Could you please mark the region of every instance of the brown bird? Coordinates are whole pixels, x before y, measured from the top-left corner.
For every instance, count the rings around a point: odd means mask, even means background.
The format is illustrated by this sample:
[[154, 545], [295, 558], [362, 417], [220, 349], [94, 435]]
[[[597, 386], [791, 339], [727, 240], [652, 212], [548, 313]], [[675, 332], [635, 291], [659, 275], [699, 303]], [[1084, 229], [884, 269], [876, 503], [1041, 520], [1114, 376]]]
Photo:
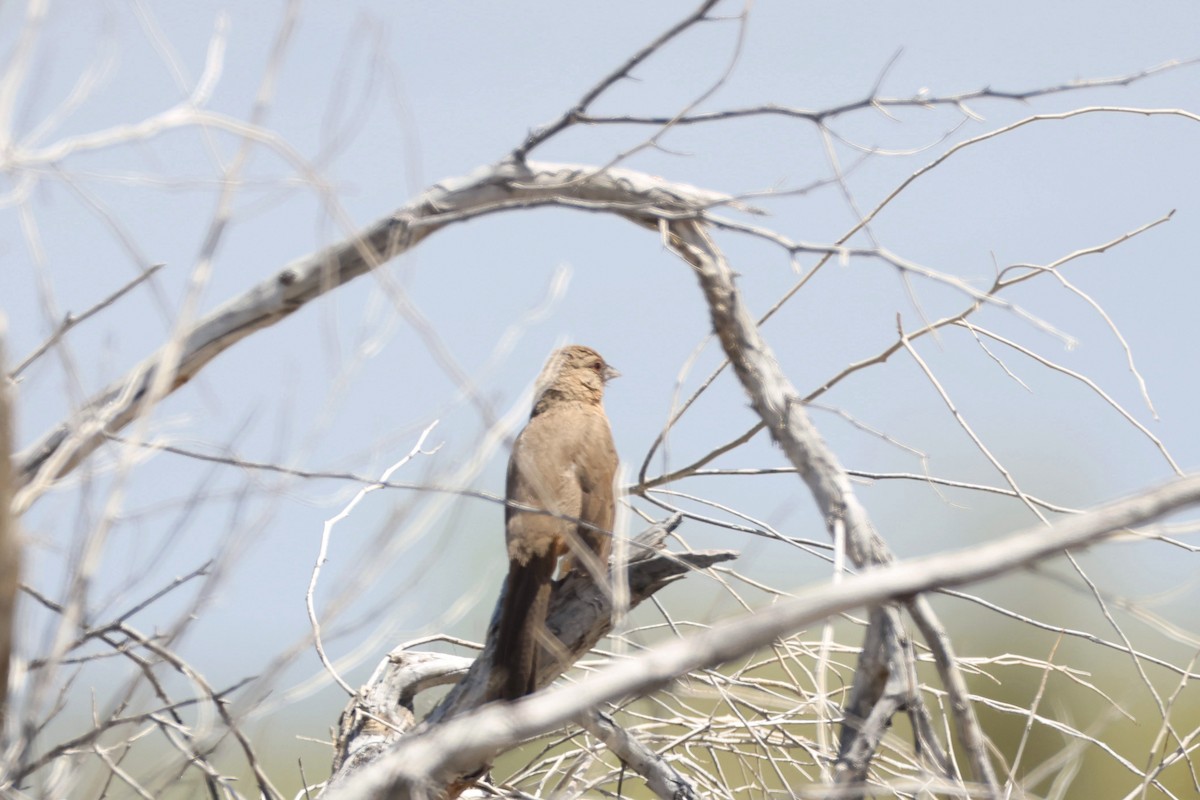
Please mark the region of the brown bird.
[[[506, 507], [506, 538], [509, 561], [508, 582], [500, 618], [494, 664], [504, 675], [500, 696], [510, 701], [535, 691], [539, 652], [538, 635], [544, 628], [552, 580], [560, 556], [568, 553], [571, 539], [594, 553], [602, 569], [607, 567], [614, 513], [613, 481], [618, 461], [602, 399], [605, 383], [619, 375], [597, 352], [584, 346], [572, 345], [553, 352], [538, 378], [535, 402], [529, 422], [514, 443], [508, 466], [506, 492], [508, 502], [546, 510], [549, 514]], [[567, 558], [564, 572], [571, 568], [572, 558]]]

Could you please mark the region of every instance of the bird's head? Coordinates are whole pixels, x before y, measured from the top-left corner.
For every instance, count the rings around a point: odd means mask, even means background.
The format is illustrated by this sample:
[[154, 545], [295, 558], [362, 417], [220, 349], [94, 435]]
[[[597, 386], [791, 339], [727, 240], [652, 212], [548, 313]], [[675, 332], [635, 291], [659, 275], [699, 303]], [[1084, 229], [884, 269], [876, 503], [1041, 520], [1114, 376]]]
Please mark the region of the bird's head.
[[535, 413], [544, 400], [560, 400], [598, 403], [602, 400], [604, 385], [621, 374], [610, 365], [593, 349], [580, 345], [570, 345], [557, 350], [550, 356], [538, 380]]

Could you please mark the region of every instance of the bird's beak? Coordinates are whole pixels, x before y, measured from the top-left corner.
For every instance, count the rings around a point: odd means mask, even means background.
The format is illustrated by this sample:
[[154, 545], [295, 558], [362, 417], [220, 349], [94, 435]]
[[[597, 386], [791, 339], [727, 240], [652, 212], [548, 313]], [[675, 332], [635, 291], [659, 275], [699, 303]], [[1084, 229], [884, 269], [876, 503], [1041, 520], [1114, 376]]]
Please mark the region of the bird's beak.
[[602, 373], [602, 378], [605, 383], [621, 376], [620, 372], [611, 366], [606, 364]]

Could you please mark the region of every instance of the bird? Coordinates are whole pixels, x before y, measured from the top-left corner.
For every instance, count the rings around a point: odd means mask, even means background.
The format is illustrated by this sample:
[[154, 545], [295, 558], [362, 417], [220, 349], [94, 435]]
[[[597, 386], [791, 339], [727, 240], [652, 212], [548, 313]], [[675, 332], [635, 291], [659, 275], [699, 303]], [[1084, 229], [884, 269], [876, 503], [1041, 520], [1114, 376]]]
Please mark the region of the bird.
[[[535, 399], [530, 419], [513, 444], [507, 470], [505, 530], [509, 570], [498, 626], [494, 663], [502, 675], [498, 697], [511, 701], [536, 691], [539, 654], [539, 634], [544, 628], [553, 577], [560, 557], [564, 555], [563, 573], [580, 568], [579, 559], [569, 556], [569, 540], [590, 551], [602, 569], [607, 567], [615, 505], [613, 482], [618, 462], [609, 422], [602, 403], [605, 385], [620, 374], [593, 349], [580, 345], [570, 345], [552, 352], [535, 385]], [[549, 513], [528, 511], [529, 506]]]

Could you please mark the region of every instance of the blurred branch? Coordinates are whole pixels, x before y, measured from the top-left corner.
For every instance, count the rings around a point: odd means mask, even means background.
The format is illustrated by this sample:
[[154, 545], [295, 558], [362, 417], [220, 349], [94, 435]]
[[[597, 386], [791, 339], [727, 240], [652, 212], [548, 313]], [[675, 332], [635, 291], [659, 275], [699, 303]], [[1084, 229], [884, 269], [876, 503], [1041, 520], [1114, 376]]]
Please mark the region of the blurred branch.
[[[989, 297], [1040, 275], [1057, 274], [1059, 267], [1088, 255], [1101, 254], [1171, 220], [1173, 211], [1104, 242], [1074, 251], [1045, 265], [1017, 264], [1004, 268], [984, 294]], [[634, 495], [697, 474], [702, 474], [702, 468], [722, 455], [747, 443], [766, 428], [766, 424], [760, 420], [739, 436], [714, 448], [688, 465], [659, 476], [647, 477], [649, 463], [657, 447], [661, 445], [666, 432], [660, 433], [644, 458], [638, 482], [626, 490]], [[803, 397], [804, 404], [812, 403], [850, 376], [866, 368], [886, 362], [904, 347], [903, 340], [899, 339], [873, 356], [853, 362]], [[983, 303], [977, 298], [958, 313], [928, 323], [908, 334], [907, 339], [911, 341], [950, 326], [973, 327], [964, 322], [983, 307]], [[672, 417], [668, 424], [668, 430], [712, 383], [729, 362], [725, 360], [713, 371]], [[810, 271], [775, 303], [770, 311], [759, 318], [758, 325], [762, 325], [808, 281], [814, 271]], [[1173, 459], [1158, 439], [1150, 435], [1152, 441], [1179, 475], [1179, 470]], [[769, 240], [789, 250], [800, 245], [773, 234]], [[803, 245], [807, 250], [821, 251], [819, 246]], [[829, 255], [841, 252], [835, 247], [828, 247]], [[724, 222], [716, 221], [717, 227], [728, 227]], [[865, 250], [845, 255], [870, 253]], [[1030, 351], [1030, 357], [1042, 360]], [[734, 231], [746, 226], [735, 226]]]
[[[673, 249], [696, 270], [720, 342], [756, 411], [808, 487], [818, 505], [832, 537], [860, 569], [888, 564], [894, 559], [857, 498], [845, 469], [814, 427], [803, 407], [804, 401], [785, 376], [734, 285], [732, 271], [708, 233], [696, 222], [667, 223], [665, 232]], [[986, 786], [990, 797], [1000, 797], [999, 787], [987, 753], [984, 735], [976, 717], [947, 636], [927, 602], [918, 597], [908, 605], [934, 653], [939, 672], [949, 695], [962, 742], [969, 756], [977, 779]], [[878, 656], [864, 651], [860, 656], [853, 694], [846, 706], [859, 714], [889, 700], [887, 680], [882, 680], [876, 667]], [[894, 654], [887, 663], [890, 673], [916, 678], [908, 651], [901, 641], [903, 634], [898, 614], [894, 608], [874, 617], [872, 628], [883, 627], [874, 640]], [[838, 782], [865, 780], [866, 759], [847, 760], [847, 752], [841, 753]], [[907, 710], [918, 717], [913, 726], [919, 731], [932, 731], [922, 705], [912, 703]], [[951, 762], [934, 749], [934, 760], [945, 767]], [[843, 734], [842, 745], [849, 745], [854, 738]], [[859, 720], [848, 717], [843, 724], [855, 726]]]
[[[1075, 253], [1049, 267], [1030, 267], [1010, 277], [1006, 269], [987, 292], [980, 292], [957, 278], [921, 267], [885, 250], [790, 242], [772, 231], [712, 218], [710, 211], [723, 206], [746, 210], [733, 196], [668, 181], [632, 170], [510, 161], [435, 185], [389, 216], [337, 244], [297, 261], [198, 321], [173, 342], [152, 355], [17, 457], [13, 510], [19, 514], [98, 447], [149, 409], [151, 403], [189, 382], [210, 360], [246, 337], [281, 320], [313, 300], [416, 246], [428, 235], [451, 224], [502, 211], [554, 206], [616, 215], [661, 234], [698, 271], [722, 345], [762, 419], [816, 498], [836, 543], [844, 529], [846, 552], [860, 569], [890, 564], [893, 558], [854, 495], [849, 477], [805, 415], [803, 404], [831, 384], [804, 399], [786, 379], [739, 298], [728, 266], [708, 234], [707, 223], [768, 239], [790, 251], [875, 257], [901, 270], [954, 287], [970, 298], [969, 312], [925, 325], [882, 354], [884, 359], [909, 340], [955, 322], [987, 302], [1020, 313], [1013, 304], [996, 300], [994, 293], [1091, 250]], [[897, 608], [889, 606], [874, 618], [869, 641], [878, 643], [878, 652], [862, 653], [844, 724], [860, 733], [861, 739], [843, 730], [843, 760], [837, 780], [862, 781], [881, 718], [904, 707], [923, 739], [922, 751], [938, 769], [948, 770], [949, 761], [939, 750], [928, 714], [915, 695], [914, 669]], [[934, 654], [972, 769], [993, 796], [998, 790], [984, 741], [948, 638], [923, 597], [906, 603]], [[479, 704], [487, 695], [487, 684], [467, 680], [431, 721], [436, 722]], [[963, 147], [1037, 119], [1066, 118], [1059, 115], [1032, 118], [957, 146], [907, 180], [855, 226], [857, 231], [915, 178]], [[880, 662], [888, 665], [887, 680], [867, 679]], [[872, 359], [849, 366], [835, 381], [879, 359]], [[896, 689], [903, 684], [911, 694], [902, 700]], [[1140, 113], [1139, 109], [1088, 109]]]
[[[127, 683], [124, 698], [110, 706], [109, 713], [95, 720], [92, 728], [68, 740], [59, 742], [42, 753], [33, 753], [33, 737], [26, 738], [6, 770], [6, 775], [15, 781], [21, 781], [65, 756], [72, 756], [93, 745], [113, 729], [154, 725], [180, 753], [184, 765], [200, 768], [213, 796], [217, 795], [216, 785], [228, 785], [231, 779], [221, 774], [210, 761], [213, 749], [230, 733], [237, 740], [258, 783], [263, 797], [276, 798], [281, 796], [272, 786], [247, 735], [243, 732], [228, 707], [229, 697], [254, 679], [244, 679], [216, 692], [199, 672], [169, 647], [170, 634], [145, 635], [128, 624], [127, 618], [206, 572], [210, 565], [206, 564], [191, 573], [175, 579], [153, 595], [120, 614], [112, 620], [87, 629], [63, 652], [72, 652], [94, 639], [103, 642], [115, 654], [135, 664], [139, 676]], [[189, 724], [179, 711], [192, 706], [211, 706], [228, 726], [223, 733], [204, 732], [203, 725]], [[162, 678], [154, 670], [164, 664], [191, 683], [195, 690], [193, 696], [178, 700], [171, 697]], [[144, 681], [160, 702], [159, 706], [143, 713], [126, 715], [123, 708]], [[60, 615], [65, 611], [64, 606], [25, 586], [23, 591], [41, 605]], [[60, 658], [51, 664], [35, 661], [28, 666], [31, 671], [72, 663], [72, 659]], [[74, 660], [79, 663], [100, 657], [84, 654]], [[25, 721], [27, 729], [34, 729], [32, 722]]]
[[108, 296], [78, 315], [68, 313], [59, 326], [46, 340], [20, 362], [7, 376], [11, 379], [16, 380], [25, 369], [64, 337], [72, 329], [101, 311], [111, 306], [132, 290], [147, 280], [166, 265], [161, 263], [152, 265]]
[[647, 747], [628, 731], [618, 725], [611, 716], [600, 711], [592, 711], [578, 716], [574, 721], [601, 742], [634, 772], [644, 778], [649, 789], [662, 800], [698, 800], [700, 794], [690, 781], [671, 766], [667, 760]]
[[314, 564], [305, 597], [306, 607], [311, 628], [314, 647], [325, 670], [350, 696], [356, 694], [341, 676], [327, 655], [322, 638], [321, 627], [315, 604], [315, 595], [322, 567], [326, 563], [329, 543], [334, 527], [341, 521], [346, 519], [367, 494], [383, 487], [383, 482], [387, 481], [394, 473], [419, 455], [433, 455], [440, 448], [440, 444], [428, 451], [423, 449], [425, 441], [439, 421], [435, 420], [423, 430], [416, 443], [407, 454], [383, 472], [378, 482], [362, 487], [349, 502], [334, 516], [324, 522], [317, 559]]
[[[334, 772], [321, 796], [335, 795], [400, 742], [422, 736], [496, 698], [496, 679], [492, 665], [498, 615], [504, 598], [500, 593], [483, 650], [466, 668], [466, 659], [394, 650], [377, 668], [369, 683], [351, 700], [341, 718], [335, 743]], [[611, 605], [605, 590], [588, 575], [573, 572], [554, 586], [546, 622], [547, 630], [562, 644], [557, 659], [545, 659], [540, 666], [538, 685], [549, 684], [600, 641], [612, 628]], [[693, 572], [737, 557], [732, 551], [670, 553], [662, 549], [666, 537], [679, 523], [678, 516], [645, 531], [633, 541], [635, 552], [627, 564], [630, 609], [663, 588]], [[687, 785], [687, 781], [632, 741], [631, 737], [587, 711], [578, 720], [583, 727], [605, 733], [603, 738], [621, 746], [628, 763], [654, 786]], [[417, 692], [451, 681], [465, 668], [465, 675], [416, 729], [413, 702]]]
[[[694, 219], [719, 206], [742, 207], [735, 197], [668, 181], [631, 170], [614, 168], [599, 173], [593, 168], [572, 165], [508, 162], [437, 184], [410, 203], [348, 239], [295, 262], [241, 296], [228, 301], [181, 334], [182, 347], [177, 351], [169, 345], [149, 357], [17, 457], [15, 513], [21, 514], [57, 479], [67, 474], [108, 437], [136, 419], [156, 382], [169, 394], [191, 380], [210, 360], [251, 334], [276, 323], [314, 299], [411, 249], [432, 233], [449, 224], [500, 211], [551, 205], [620, 215], [643, 226], [657, 228], [660, 221]], [[954, 286], [978, 301], [997, 303], [993, 291], [980, 293], [956, 279], [927, 270], [885, 251], [855, 250], [856, 254], [877, 256], [896, 266]], [[170, 380], [158, 380], [157, 371], [165, 363], [175, 365]], [[867, 216], [868, 220], [917, 176], [912, 176]], [[989, 135], [959, 145], [917, 174], [927, 171], [959, 148]], [[830, 253], [840, 251], [840, 245], [811, 247]], [[1002, 282], [1006, 285], [1028, 278], [1027, 274]], [[1105, 109], [1135, 113], [1136, 109]]]
[[815, 584], [773, 605], [725, 621], [699, 633], [651, 649], [596, 672], [585, 684], [553, 687], [511, 704], [492, 704], [407, 737], [371, 766], [329, 793], [330, 798], [368, 797], [431, 798], [461, 775], [470, 774], [513, 743], [558, 728], [582, 712], [629, 695], [640, 695], [665, 686], [690, 671], [728, 662], [812, 623], [856, 608], [903, 601], [921, 593], [987, 579], [1025, 567], [1069, 549], [1095, 543], [1117, 532], [1200, 502], [1200, 475], [1192, 474], [1131, 497], [1104, 505], [1048, 526], [1039, 526], [981, 545], [941, 554], [891, 563], [833, 584]]
[[15, 605], [20, 578], [20, 548], [16, 518], [12, 511], [13, 474], [12, 453], [12, 408], [10, 382], [4, 373], [6, 320], [0, 315], [0, 741], [3, 741], [8, 715], [8, 683], [14, 645]]
[[[400, 255], [450, 223], [508, 209], [555, 205], [620, 214], [647, 227], [656, 227], [659, 217], [694, 216], [698, 208], [737, 203], [730, 196], [667, 181], [630, 170], [614, 169], [599, 174], [592, 168], [572, 165], [507, 163], [437, 184], [410, 203], [344, 241], [296, 261], [242, 295], [223, 304], [181, 334], [178, 352], [169, 345], [145, 360], [16, 457], [16, 513], [23, 513], [55, 480], [67, 474], [114, 433], [138, 417], [156, 381], [169, 394], [186, 384], [217, 355], [259, 330], [275, 324], [318, 297]], [[164, 362], [176, 365], [165, 383], [156, 376]]]

